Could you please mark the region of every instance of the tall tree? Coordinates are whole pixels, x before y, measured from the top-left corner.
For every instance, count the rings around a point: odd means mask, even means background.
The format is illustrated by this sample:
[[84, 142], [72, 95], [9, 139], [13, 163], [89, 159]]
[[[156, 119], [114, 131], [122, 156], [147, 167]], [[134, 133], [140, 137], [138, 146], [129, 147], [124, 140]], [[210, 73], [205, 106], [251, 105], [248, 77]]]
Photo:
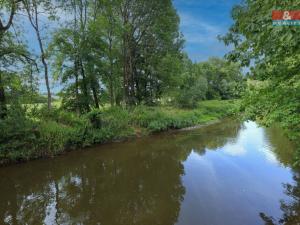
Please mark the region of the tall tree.
[[30, 23], [36, 34], [40, 51], [40, 55], [41, 59], [44, 69], [44, 77], [47, 91], [48, 105], [48, 109], [52, 108], [51, 107], [51, 103], [52, 99], [50, 87], [49, 76], [49, 69], [47, 61], [47, 58], [45, 50], [45, 43], [43, 40], [41, 30], [42, 30], [41, 25], [41, 21], [40, 15], [42, 14], [41, 10], [45, 11], [50, 15], [48, 16], [52, 16], [53, 12], [53, 9], [51, 0], [22, 0], [29, 19]]
[[91, 45], [91, 49], [97, 57], [97, 62], [94, 63], [98, 65], [98, 71], [100, 75], [101, 80], [107, 89], [111, 105], [119, 104], [122, 87], [120, 86], [121, 82], [121, 69], [120, 65], [121, 61], [121, 23], [120, 16], [118, 12], [119, 0], [103, 0], [99, 2], [100, 6], [98, 9], [98, 14], [90, 24], [89, 28], [92, 46]]
[[[67, 23], [65, 28], [58, 30], [54, 38], [56, 59], [61, 62], [59, 68], [64, 64], [65, 68], [70, 67], [70, 60], [74, 60], [72, 71], [67, 72], [69, 78], [64, 81], [69, 90], [75, 90], [77, 102], [87, 104], [85, 111], [89, 110], [91, 99], [94, 103], [94, 107], [99, 107], [99, 97], [101, 89], [108, 94], [111, 105], [119, 102], [122, 95], [124, 103], [128, 105], [137, 104], [142, 102], [152, 104], [160, 98], [163, 92], [176, 84], [178, 69], [182, 55], [181, 51], [183, 42], [179, 30], [179, 18], [170, 0], [158, 1], [134, 0], [130, 1], [126, 0], [71, 0], [64, 2], [64, 7], [74, 18]], [[62, 50], [72, 47], [72, 51]], [[73, 31], [73, 39], [69, 36]], [[71, 84], [75, 79], [75, 85]], [[65, 57], [59, 56], [63, 53]]]
[[241, 72], [241, 68], [239, 63], [227, 62], [229, 61], [219, 58], [209, 58], [209, 60], [205, 62], [197, 63], [196, 68], [197, 72], [205, 77], [208, 83], [208, 90], [206, 96], [207, 99], [214, 99], [219, 98], [224, 100], [225, 99], [235, 98], [240, 96], [245, 85], [245, 80]]
[[[122, 46], [123, 62], [123, 69], [124, 95], [126, 104], [135, 104], [140, 101], [150, 102], [160, 96], [160, 88], [164, 78], [159, 72], [160, 62], [165, 58], [170, 56], [175, 58], [179, 57], [182, 45], [182, 40], [179, 31], [179, 18], [170, 0], [158, 1], [160, 0], [150, 1], [143, 0], [137, 1], [131, 1], [125, 0], [121, 2], [120, 10], [123, 26], [123, 42]], [[170, 74], [164, 74], [164, 76], [170, 76]], [[148, 98], [143, 98], [146, 94]], [[144, 94], [139, 93], [144, 91]]]
[[[7, 55], [11, 55], [14, 51], [14, 48], [6, 44], [11, 41], [11, 36], [7, 34], [11, 26], [12, 26], [14, 17], [18, 8], [18, 4], [21, 0], [10, 0], [6, 1], [6, 0], [0, 2], [0, 9], [3, 10], [7, 10], [8, 8], [8, 21], [5, 23], [4, 19], [0, 18], [0, 53], [1, 51], [0, 57], [0, 61], [6, 60], [3, 58]], [[7, 108], [6, 104], [5, 89], [2, 76], [3, 76], [1, 70], [0, 72], [0, 118], [4, 118], [6, 115]], [[1, 67], [3, 66], [1, 62]]]
[[[99, 54], [99, 44], [94, 42], [93, 43], [94, 37], [91, 36], [89, 30], [89, 24], [92, 19], [97, 16], [97, 5], [95, 5], [96, 9], [92, 7], [92, 1], [84, 0], [72, 0], [68, 1], [64, 1], [62, 6], [72, 19], [65, 22], [64, 26], [56, 31], [50, 49], [55, 57], [55, 69], [57, 76], [55, 77], [60, 77], [62, 82], [66, 85], [62, 93], [64, 97], [63, 102], [66, 107], [72, 109], [76, 109], [77, 112], [85, 112], [89, 111], [91, 107], [99, 108], [100, 103], [99, 96], [99, 82], [97, 76], [99, 67], [97, 62]], [[75, 93], [75, 100], [70, 95], [70, 93]], [[93, 101], [94, 106], [90, 105]], [[71, 83], [75, 80], [75, 84]]]

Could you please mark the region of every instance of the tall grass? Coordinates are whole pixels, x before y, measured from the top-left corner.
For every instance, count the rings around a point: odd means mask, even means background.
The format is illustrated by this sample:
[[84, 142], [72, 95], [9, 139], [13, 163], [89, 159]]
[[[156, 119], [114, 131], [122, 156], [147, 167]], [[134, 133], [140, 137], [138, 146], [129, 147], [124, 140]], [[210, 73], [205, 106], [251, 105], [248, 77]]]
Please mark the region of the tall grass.
[[50, 111], [42, 107], [33, 112], [27, 113], [22, 108], [11, 110], [7, 119], [0, 121], [0, 129], [7, 132], [1, 132], [0, 139], [0, 165], [3, 164], [22, 161], [42, 157], [49, 157], [63, 153], [69, 150], [76, 149], [92, 145], [98, 143], [104, 143], [136, 136], [142, 133], [146, 134], [192, 126], [221, 118], [232, 114], [234, 109], [235, 103], [231, 101], [206, 101], [198, 104], [198, 108], [191, 110], [187, 110], [171, 107], [158, 107], [138, 106], [133, 108], [125, 109], [118, 107], [100, 109], [96, 109], [86, 114], [81, 116], [55, 108]]

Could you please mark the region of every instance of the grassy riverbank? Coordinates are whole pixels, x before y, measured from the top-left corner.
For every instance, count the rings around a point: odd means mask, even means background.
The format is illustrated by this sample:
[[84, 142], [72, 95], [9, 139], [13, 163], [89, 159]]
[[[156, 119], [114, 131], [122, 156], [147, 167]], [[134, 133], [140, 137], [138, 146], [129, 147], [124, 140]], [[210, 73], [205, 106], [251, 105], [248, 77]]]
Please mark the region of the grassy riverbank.
[[58, 109], [54, 109], [50, 111], [43, 109], [31, 110], [31, 113], [18, 110], [12, 111], [8, 118], [0, 124], [2, 130], [4, 131], [0, 138], [0, 165], [30, 160], [43, 157], [51, 157], [73, 149], [83, 148], [95, 144], [110, 142], [167, 130], [170, 129], [178, 129], [204, 123], [218, 119], [232, 114], [235, 105], [234, 101], [215, 101], [206, 101], [199, 103], [197, 108], [192, 110], [187, 110], [164, 106], [156, 107], [139, 106], [133, 108], [125, 109], [117, 107], [99, 110], [94, 110], [87, 114], [81, 116]]

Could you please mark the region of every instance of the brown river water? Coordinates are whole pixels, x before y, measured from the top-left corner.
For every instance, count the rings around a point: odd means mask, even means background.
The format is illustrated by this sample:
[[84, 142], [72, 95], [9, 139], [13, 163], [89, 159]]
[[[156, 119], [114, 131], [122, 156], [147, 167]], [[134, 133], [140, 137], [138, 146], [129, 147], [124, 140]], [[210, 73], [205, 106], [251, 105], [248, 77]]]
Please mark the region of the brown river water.
[[174, 131], [141, 138], [123, 143], [113, 143], [69, 153], [52, 159], [38, 160], [23, 164], [0, 168], [0, 224], [52, 224], [132, 225], [247, 225], [300, 224], [300, 173], [291, 168], [294, 147], [283, 135], [279, 128], [263, 128], [252, 122], [239, 122], [231, 120], [225, 120], [215, 124], [189, 131]]

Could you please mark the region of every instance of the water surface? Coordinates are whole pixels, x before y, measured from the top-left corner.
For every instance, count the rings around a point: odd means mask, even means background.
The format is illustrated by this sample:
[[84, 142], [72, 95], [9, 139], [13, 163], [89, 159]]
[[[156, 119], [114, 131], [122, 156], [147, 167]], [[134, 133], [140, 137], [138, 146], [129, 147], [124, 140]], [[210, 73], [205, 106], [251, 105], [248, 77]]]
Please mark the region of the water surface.
[[124, 143], [107, 144], [91, 149], [74, 152], [49, 160], [40, 160], [4, 168], [0, 168], [0, 224], [66, 224], [137, 225], [213, 225], [300, 224], [300, 182], [299, 173], [291, 169], [291, 160], [293, 152], [293, 146], [283, 135], [281, 130], [277, 128], [264, 129], [251, 122], [242, 123], [230, 120], [225, 121], [195, 130], [173, 132], [147, 137]]

